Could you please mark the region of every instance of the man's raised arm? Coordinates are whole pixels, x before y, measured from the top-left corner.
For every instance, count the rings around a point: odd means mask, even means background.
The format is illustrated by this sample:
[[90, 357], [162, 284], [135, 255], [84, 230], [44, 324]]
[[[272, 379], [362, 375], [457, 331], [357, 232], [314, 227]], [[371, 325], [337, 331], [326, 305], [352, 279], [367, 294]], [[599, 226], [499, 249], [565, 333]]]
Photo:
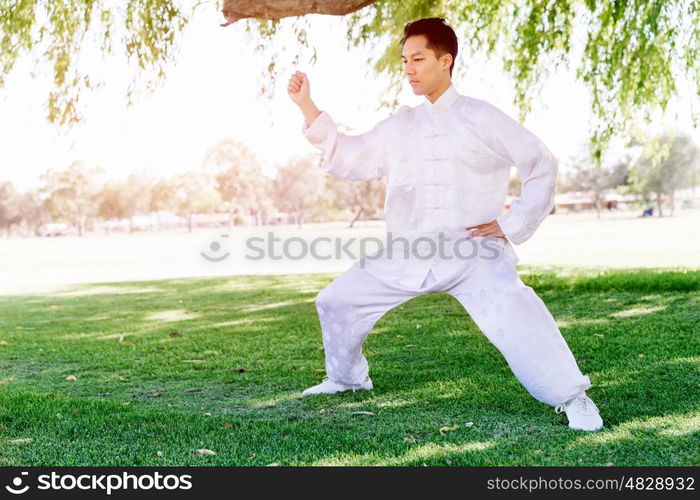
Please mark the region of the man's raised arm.
[[305, 122], [302, 126], [302, 133], [312, 145], [322, 151], [323, 157], [321, 168], [332, 175], [349, 180], [368, 180], [385, 176], [387, 171], [385, 148], [388, 138], [388, 124], [391, 117], [387, 118], [366, 133], [357, 135], [349, 135], [339, 132], [336, 125], [328, 113], [319, 110], [311, 99], [308, 77], [302, 72], [296, 72], [289, 80], [288, 93], [293, 102], [298, 105], [304, 116]]

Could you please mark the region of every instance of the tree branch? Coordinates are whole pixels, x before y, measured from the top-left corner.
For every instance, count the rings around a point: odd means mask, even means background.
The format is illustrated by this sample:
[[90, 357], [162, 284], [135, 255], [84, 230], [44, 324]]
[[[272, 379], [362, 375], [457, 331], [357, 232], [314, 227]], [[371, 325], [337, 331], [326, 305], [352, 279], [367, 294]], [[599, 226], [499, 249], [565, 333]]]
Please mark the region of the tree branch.
[[345, 15], [358, 10], [377, 1], [375, 0], [225, 0], [222, 13], [228, 21], [220, 26], [225, 27], [243, 18], [254, 18], [272, 20], [277, 20], [285, 17], [300, 16], [313, 13], [333, 15]]

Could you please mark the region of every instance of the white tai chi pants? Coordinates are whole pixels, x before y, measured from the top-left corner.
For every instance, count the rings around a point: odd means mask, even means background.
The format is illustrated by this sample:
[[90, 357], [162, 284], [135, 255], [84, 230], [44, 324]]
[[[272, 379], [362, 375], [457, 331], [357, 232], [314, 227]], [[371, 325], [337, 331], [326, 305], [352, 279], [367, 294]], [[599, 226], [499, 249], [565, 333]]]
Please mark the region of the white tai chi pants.
[[447, 285], [436, 282], [431, 271], [418, 291], [409, 291], [391, 286], [376, 278], [360, 267], [354, 265], [319, 292], [315, 300], [322, 331], [327, 376], [334, 381], [350, 385], [361, 384], [369, 373], [368, 363], [362, 352], [362, 346], [372, 327], [386, 312], [416, 296], [428, 293], [447, 293], [456, 298], [492, 344], [501, 352], [513, 373], [532, 396], [543, 403], [553, 406], [559, 405], [591, 386], [590, 377], [582, 375], [574, 357], [548, 309], [533, 289], [522, 282], [512, 261], [502, 258], [492, 261], [483, 261], [465, 278]]

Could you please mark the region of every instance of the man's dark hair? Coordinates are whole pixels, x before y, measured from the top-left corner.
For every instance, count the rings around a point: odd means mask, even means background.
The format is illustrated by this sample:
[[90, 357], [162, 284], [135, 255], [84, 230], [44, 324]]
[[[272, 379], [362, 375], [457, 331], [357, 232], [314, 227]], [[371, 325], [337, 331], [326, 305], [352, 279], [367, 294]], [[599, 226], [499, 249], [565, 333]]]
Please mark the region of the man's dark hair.
[[408, 37], [418, 35], [424, 35], [427, 39], [427, 47], [432, 50], [438, 58], [447, 53], [452, 54], [452, 62], [450, 68], [450, 77], [452, 73], [458, 51], [458, 42], [457, 37], [453, 29], [446, 23], [444, 18], [424, 18], [422, 19], [408, 23], [404, 28], [404, 35], [400, 42], [402, 48]]

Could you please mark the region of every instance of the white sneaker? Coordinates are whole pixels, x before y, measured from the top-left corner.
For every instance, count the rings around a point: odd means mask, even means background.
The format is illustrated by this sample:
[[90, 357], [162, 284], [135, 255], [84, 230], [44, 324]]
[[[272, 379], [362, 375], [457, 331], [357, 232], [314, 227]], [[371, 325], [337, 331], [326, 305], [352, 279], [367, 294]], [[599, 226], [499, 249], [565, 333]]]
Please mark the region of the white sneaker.
[[358, 385], [348, 385], [332, 381], [326, 376], [321, 383], [307, 389], [302, 392], [302, 395], [319, 394], [332, 394], [351, 390], [354, 392], [359, 389], [373, 390], [373, 385], [371, 380], [368, 375], [364, 382]]
[[555, 412], [558, 413], [565, 411], [569, 421], [569, 427], [580, 430], [589, 431], [600, 430], [603, 426], [603, 421], [595, 404], [583, 391], [576, 396], [564, 403], [555, 407]]

